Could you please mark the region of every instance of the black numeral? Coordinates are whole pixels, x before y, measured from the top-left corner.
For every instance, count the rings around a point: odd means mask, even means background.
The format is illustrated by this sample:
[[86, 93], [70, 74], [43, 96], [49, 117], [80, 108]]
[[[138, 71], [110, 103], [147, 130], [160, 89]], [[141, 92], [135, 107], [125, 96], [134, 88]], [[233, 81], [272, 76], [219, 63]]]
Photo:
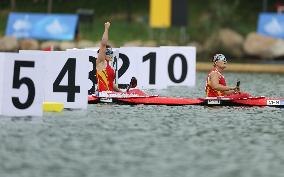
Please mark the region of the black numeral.
[[[187, 62], [185, 56], [181, 54], [175, 54], [171, 56], [169, 60], [168, 66], [168, 70], [169, 78], [175, 83], [179, 83], [183, 82], [186, 78], [188, 69], [187, 68]], [[176, 79], [174, 75], [174, 63], [176, 59], [176, 58], [180, 58], [182, 63], [182, 71], [181, 75], [179, 79]]]
[[96, 58], [92, 56], [89, 56], [89, 62], [91, 62], [93, 67], [92, 66], [92, 71], [89, 72], [89, 76], [88, 77], [90, 81], [91, 79], [92, 83], [92, 87], [88, 90], [88, 94], [90, 95], [94, 93], [95, 93], [96, 90], [95, 85], [97, 84], [96, 73]]
[[18, 89], [20, 88], [22, 84], [26, 85], [28, 89], [28, 95], [27, 100], [23, 103], [20, 102], [19, 97], [12, 97], [12, 102], [15, 107], [19, 109], [26, 109], [31, 106], [34, 100], [35, 96], [35, 87], [33, 82], [30, 78], [26, 77], [24, 77], [20, 78], [20, 71], [21, 67], [27, 67], [34, 68], [35, 63], [33, 62], [35, 61], [15, 61], [14, 66], [14, 70], [13, 83], [12, 88], [14, 89]]
[[122, 66], [119, 68], [118, 73], [118, 78], [119, 78], [126, 72], [129, 67], [130, 63], [129, 59], [125, 54], [119, 53], [119, 58], [122, 59]]
[[[76, 86], [75, 83], [76, 63], [76, 59], [74, 58], [69, 58], [63, 67], [58, 76], [53, 84], [53, 92], [66, 92], [67, 94], [67, 102], [74, 102], [75, 100], [75, 93], [80, 93], [80, 86]], [[67, 73], [68, 75], [68, 85], [60, 85], [60, 84], [62, 80]]]
[[[181, 54], [178, 53], [171, 56], [168, 63], [168, 74], [171, 81], [175, 83], [182, 83], [186, 79], [188, 71], [187, 61], [185, 56]], [[149, 60], [149, 84], [155, 84], [156, 82], [156, 52], [151, 52], [144, 56], [142, 61], [145, 62]], [[118, 71], [118, 77], [120, 78], [127, 70], [130, 64], [129, 59], [125, 54], [121, 54], [120, 52], [119, 57], [120, 58], [121, 58], [123, 63], [122, 64], [121, 68]], [[181, 61], [182, 62], [181, 67], [181, 76], [178, 78], [175, 77], [174, 72], [174, 62], [175, 62], [178, 57]]]
[[147, 54], [148, 55], [143, 56], [143, 62], [148, 61], [146, 60], [150, 60], [149, 64], [150, 68], [149, 79], [149, 84], [155, 84], [156, 76], [155, 78], [156, 74], [156, 54], [155, 52], [151, 52]]

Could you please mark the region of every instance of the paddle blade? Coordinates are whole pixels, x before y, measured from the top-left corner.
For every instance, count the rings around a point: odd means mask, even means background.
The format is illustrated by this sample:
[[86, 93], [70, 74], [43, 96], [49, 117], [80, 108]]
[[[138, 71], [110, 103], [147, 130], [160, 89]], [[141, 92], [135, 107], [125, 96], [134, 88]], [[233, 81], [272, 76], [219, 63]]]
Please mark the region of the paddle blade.
[[239, 87], [240, 87], [240, 81], [237, 81], [237, 82], [236, 86]]

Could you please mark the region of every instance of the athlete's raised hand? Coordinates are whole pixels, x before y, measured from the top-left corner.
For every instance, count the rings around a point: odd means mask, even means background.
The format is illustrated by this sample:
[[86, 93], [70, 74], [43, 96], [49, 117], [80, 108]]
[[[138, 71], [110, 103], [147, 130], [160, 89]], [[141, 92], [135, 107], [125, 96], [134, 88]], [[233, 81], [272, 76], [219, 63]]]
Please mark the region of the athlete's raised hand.
[[105, 29], [109, 29], [110, 25], [110, 22], [107, 22], [103, 25], [105, 25]]

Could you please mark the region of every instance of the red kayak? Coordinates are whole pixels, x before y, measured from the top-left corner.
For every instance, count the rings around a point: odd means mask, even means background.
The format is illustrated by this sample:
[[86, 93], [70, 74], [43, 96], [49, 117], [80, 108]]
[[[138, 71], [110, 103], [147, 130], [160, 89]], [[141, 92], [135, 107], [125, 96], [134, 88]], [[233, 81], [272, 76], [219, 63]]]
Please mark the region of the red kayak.
[[101, 102], [112, 102], [113, 98], [115, 100], [121, 98], [139, 98], [144, 97], [142, 98], [151, 97], [157, 97], [157, 95], [150, 95], [152, 96], [147, 95], [142, 91], [138, 89], [133, 89], [126, 92], [117, 92], [111, 91], [101, 92], [97, 94], [99, 95], [88, 95], [88, 102], [89, 104], [93, 104]]
[[92, 95], [88, 95], [88, 103], [91, 104], [95, 104], [100, 102], [100, 98], [96, 96]]
[[88, 100], [89, 104], [104, 103], [110, 103], [129, 104], [133, 105], [137, 104], [152, 105], [195, 105], [218, 106], [263, 106], [280, 107], [284, 107], [284, 98], [267, 98], [263, 96], [259, 97], [234, 97], [230, 96], [226, 97], [210, 97], [194, 99], [190, 98], [162, 97], [157, 95], [147, 95], [142, 91], [138, 89], [133, 89], [126, 92], [101, 92], [98, 96], [94, 95], [89, 95]]
[[284, 98], [274, 98], [258, 97], [252, 97], [252, 98], [233, 100], [234, 103], [243, 104], [241, 105], [256, 106], [269, 106], [280, 107], [284, 107]]
[[203, 105], [212, 106], [261, 106], [280, 107], [284, 107], [284, 98], [267, 98], [263, 96], [259, 96], [261, 97], [254, 97], [240, 98], [222, 97], [213, 97], [201, 98], [199, 99], [203, 100]]
[[126, 92], [107, 92], [101, 93], [97, 96], [93, 95], [88, 95], [88, 100], [89, 104], [93, 104], [101, 102], [105, 103], [109, 103], [114, 102], [112, 103], [131, 104], [135, 104], [156, 105], [192, 105], [201, 104], [203, 101], [199, 99], [184, 98], [168, 97], [163, 97], [156, 95], [148, 95], [146, 94], [142, 91], [138, 89], [133, 89]]
[[197, 105], [202, 103], [203, 101], [199, 99], [183, 98], [168, 97], [164, 97], [156, 96], [157, 97], [153, 97], [129, 98], [120, 98], [116, 99], [116, 101], [121, 103], [128, 104], [137, 104], [154, 105]]

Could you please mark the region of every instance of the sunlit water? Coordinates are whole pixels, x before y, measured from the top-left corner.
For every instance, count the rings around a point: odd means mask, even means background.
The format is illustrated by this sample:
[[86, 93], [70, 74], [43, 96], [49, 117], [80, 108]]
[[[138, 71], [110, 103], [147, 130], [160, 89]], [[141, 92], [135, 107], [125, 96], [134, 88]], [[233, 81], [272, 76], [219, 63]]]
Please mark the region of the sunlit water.
[[[89, 105], [87, 111], [65, 111], [61, 113], [45, 113], [42, 119], [10, 118], [2, 117], [0, 121], [0, 176], [7, 177], [122, 177], [249, 177], [284, 177], [284, 109], [277, 108], [241, 107], [227, 107], [211, 108], [200, 106], [144, 106], [112, 105], [100, 104], [98, 105]], [[254, 74], [239, 74], [225, 73], [228, 84], [234, 85], [237, 79], [241, 80], [242, 90], [257, 96], [264, 95], [270, 97], [284, 97], [284, 75]], [[166, 96], [197, 97], [204, 97], [204, 81], [207, 73], [197, 73], [197, 87], [193, 88], [183, 87], [172, 87], [165, 90], [150, 90], [149, 92]]]

